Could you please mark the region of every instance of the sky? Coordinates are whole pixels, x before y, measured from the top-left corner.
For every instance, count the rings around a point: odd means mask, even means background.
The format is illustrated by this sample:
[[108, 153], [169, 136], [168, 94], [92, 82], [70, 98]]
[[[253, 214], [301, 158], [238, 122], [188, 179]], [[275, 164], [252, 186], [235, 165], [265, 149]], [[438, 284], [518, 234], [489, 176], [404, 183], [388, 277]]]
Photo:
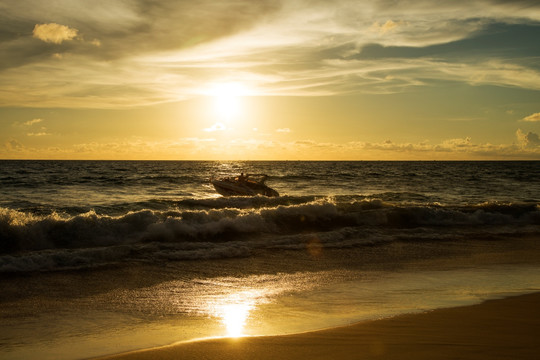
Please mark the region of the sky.
[[540, 159], [540, 2], [536, 0], [463, 0], [443, 1], [421, 0], [227, 0], [223, 1], [197, 0], [0, 0], [0, 159], [239, 160], [491, 160]]

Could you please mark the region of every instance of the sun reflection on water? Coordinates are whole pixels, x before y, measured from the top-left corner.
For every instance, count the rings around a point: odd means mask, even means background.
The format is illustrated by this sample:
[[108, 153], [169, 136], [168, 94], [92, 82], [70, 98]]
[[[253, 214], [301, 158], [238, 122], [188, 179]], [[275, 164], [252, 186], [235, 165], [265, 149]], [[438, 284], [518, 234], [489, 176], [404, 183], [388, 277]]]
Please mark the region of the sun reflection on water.
[[226, 336], [231, 337], [240, 337], [245, 335], [244, 330], [251, 313], [256, 307], [258, 305], [265, 302], [265, 296], [261, 291], [253, 290], [249, 290], [231, 294], [220, 299], [211, 307], [215, 308], [213, 312], [216, 317], [220, 318], [222, 324], [226, 330]]
[[[278, 320], [283, 312], [281, 308], [287, 305], [283, 294], [288, 293], [302, 293], [314, 289], [323, 281], [337, 278], [335, 272], [304, 272], [291, 274], [284, 273], [257, 275], [245, 277], [224, 277], [208, 279], [200, 279], [196, 282], [200, 285], [199, 293], [193, 296], [195, 301], [192, 305], [195, 312], [206, 317], [212, 318], [213, 324], [217, 325], [218, 329], [213, 330], [211, 336], [239, 337], [254, 335], [264, 335], [282, 332], [298, 328], [295, 324], [284, 323]], [[299, 329], [304, 331], [304, 326]]]
[[249, 313], [253, 306], [248, 304], [237, 303], [239, 304], [229, 304], [222, 306], [222, 321], [225, 326], [227, 331], [227, 335], [231, 337], [239, 337], [243, 335], [244, 327]]

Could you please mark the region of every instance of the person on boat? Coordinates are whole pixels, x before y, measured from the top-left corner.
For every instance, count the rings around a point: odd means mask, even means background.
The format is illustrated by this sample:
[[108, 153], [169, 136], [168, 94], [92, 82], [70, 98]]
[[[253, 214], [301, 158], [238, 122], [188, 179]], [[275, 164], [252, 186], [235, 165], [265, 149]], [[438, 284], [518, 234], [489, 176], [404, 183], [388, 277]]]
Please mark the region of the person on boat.
[[246, 181], [247, 180], [247, 176], [245, 176], [243, 172], [242, 172], [238, 178], [238, 181], [242, 183]]

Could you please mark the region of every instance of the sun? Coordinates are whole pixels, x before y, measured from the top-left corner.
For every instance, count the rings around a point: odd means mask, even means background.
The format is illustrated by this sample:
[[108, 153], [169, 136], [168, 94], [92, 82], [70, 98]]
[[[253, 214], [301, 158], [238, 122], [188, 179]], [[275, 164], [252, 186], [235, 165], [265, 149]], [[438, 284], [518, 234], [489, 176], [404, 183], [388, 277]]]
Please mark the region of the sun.
[[247, 95], [248, 91], [246, 86], [241, 83], [235, 82], [225, 82], [223, 83], [219, 83], [213, 84], [207, 94], [213, 97], [213, 108], [216, 116], [221, 120], [231, 121], [238, 117], [242, 114], [243, 102], [243, 97]]

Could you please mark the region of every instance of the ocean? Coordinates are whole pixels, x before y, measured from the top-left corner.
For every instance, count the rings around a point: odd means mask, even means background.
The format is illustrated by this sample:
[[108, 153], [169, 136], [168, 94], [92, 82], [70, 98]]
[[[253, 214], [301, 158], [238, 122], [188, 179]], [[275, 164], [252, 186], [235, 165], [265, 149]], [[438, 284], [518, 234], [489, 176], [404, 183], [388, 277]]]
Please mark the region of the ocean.
[[[487, 299], [540, 291], [540, 162], [529, 161], [491, 162], [314, 162], [292, 161], [259, 162], [173, 161], [4, 161], [0, 162], [0, 359], [79, 359], [209, 337], [282, 334], [307, 331], [438, 308], [477, 303]], [[230, 176], [242, 173], [268, 175], [267, 184], [279, 192], [281, 197], [221, 197], [208, 181], [213, 176]]]

